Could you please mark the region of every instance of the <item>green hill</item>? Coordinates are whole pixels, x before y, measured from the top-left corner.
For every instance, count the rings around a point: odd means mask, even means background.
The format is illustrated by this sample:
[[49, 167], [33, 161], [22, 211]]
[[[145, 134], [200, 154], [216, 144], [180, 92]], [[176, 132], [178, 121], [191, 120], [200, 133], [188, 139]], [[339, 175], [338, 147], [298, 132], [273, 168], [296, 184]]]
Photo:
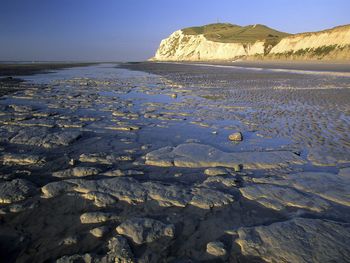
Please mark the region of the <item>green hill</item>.
[[254, 42], [258, 40], [266, 40], [271, 43], [276, 43], [282, 38], [291, 34], [281, 32], [260, 24], [244, 26], [244, 27], [227, 23], [215, 23], [197, 27], [191, 27], [183, 29], [184, 34], [193, 35], [203, 34], [208, 40], [219, 42], [230, 43], [250, 43]]

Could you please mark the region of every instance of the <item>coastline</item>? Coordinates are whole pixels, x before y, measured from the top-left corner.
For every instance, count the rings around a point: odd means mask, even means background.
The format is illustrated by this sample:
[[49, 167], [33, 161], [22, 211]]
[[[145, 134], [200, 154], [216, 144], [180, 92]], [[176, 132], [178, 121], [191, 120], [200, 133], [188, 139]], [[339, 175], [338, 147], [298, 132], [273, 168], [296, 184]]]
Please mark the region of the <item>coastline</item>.
[[63, 62], [61, 63], [48, 62], [38, 63], [14, 63], [10, 62], [8, 63], [0, 63], [0, 97], [21, 90], [28, 88], [31, 85], [27, 83], [20, 77], [30, 75], [50, 73], [57, 70], [61, 69], [94, 65], [99, 63], [86, 62], [82, 63]]
[[31, 75], [41, 73], [48, 73], [52, 71], [65, 68], [78, 67], [93, 65], [98, 64], [97, 62], [63, 62], [59, 63], [51, 62], [43, 63], [1, 63], [0, 66], [0, 77], [3, 76], [12, 76]]
[[275, 68], [281, 69], [304, 70], [324, 71], [345, 72], [350, 72], [350, 61], [312, 61], [294, 60], [266, 60], [262, 61], [238, 61], [227, 63], [218, 63], [224, 65], [231, 65], [250, 68], [255, 67], [263, 68], [268, 69], [277, 69]]
[[276, 69], [300, 70], [321, 71], [344, 72], [350, 72], [350, 61], [320, 61], [288, 60], [244, 60], [240, 61], [177, 61], [179, 62], [171, 61], [141, 61], [135, 63], [154, 63], [177, 64], [195, 64], [227, 66], [233, 66], [251, 68]]

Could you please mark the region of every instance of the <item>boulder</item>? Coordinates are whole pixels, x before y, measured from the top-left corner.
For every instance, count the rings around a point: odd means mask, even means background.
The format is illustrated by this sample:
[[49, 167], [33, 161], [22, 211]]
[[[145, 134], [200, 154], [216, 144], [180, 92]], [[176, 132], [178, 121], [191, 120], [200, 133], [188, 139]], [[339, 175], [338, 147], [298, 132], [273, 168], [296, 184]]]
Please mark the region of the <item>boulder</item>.
[[213, 241], [215, 242], [209, 242], [206, 247], [206, 252], [211, 255], [217, 257], [221, 257], [226, 255], [227, 253], [227, 252], [223, 243], [218, 241]]
[[102, 227], [97, 227], [90, 230], [90, 233], [94, 236], [98, 238], [101, 238], [107, 234], [110, 230], [107, 226], [100, 226]]
[[230, 133], [229, 137], [228, 137], [230, 141], [241, 141], [243, 140], [243, 136], [241, 132], [236, 132], [231, 134]]

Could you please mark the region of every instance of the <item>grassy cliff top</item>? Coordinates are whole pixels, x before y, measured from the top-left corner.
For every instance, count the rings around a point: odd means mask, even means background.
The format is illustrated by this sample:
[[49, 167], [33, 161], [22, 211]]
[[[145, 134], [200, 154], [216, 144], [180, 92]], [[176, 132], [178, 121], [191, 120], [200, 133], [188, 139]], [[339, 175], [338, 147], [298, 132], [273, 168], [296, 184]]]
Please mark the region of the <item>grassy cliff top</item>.
[[232, 43], [236, 42], [239, 43], [250, 43], [254, 42], [258, 40], [264, 40], [277, 41], [286, 36], [290, 35], [290, 34], [278, 31], [261, 24], [252, 25], [244, 26], [244, 27], [227, 23], [217, 23], [201, 26], [195, 27], [191, 27], [183, 29], [184, 34], [193, 35], [203, 34], [208, 40], [219, 42]]

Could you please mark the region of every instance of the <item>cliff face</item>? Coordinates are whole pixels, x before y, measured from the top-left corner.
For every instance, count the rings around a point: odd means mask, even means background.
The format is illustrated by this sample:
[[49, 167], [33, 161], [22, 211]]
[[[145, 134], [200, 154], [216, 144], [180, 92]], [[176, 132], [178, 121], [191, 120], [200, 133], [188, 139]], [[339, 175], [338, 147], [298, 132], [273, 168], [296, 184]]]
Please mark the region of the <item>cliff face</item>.
[[253, 44], [233, 43], [226, 43], [216, 42], [206, 39], [203, 34], [193, 35], [184, 34], [182, 30], [176, 31], [167, 38], [162, 40], [153, 60], [162, 61], [185, 61], [230, 60], [243, 56], [258, 54], [264, 54], [264, 41], [258, 41]]
[[[176, 31], [167, 38], [162, 41], [155, 55], [151, 60], [162, 61], [189, 61], [234, 60], [239, 58], [258, 59], [333, 59], [345, 60], [350, 58], [350, 25], [346, 25], [323, 31], [310, 33], [304, 33], [282, 37], [267, 35], [275, 38], [271, 42], [271, 38], [246, 41], [239, 35], [242, 41], [227, 42], [220, 42], [220, 37], [214, 41], [207, 38], [205, 34], [201, 33], [197, 34], [186, 34], [186, 29]], [[235, 26], [243, 29], [247, 30], [248, 27], [244, 27]], [[253, 31], [249, 31], [247, 35], [251, 36]], [[250, 26], [251, 30], [256, 26]], [[215, 31], [211, 31], [211, 34], [215, 34]]]
[[343, 60], [350, 59], [350, 24], [345, 26], [342, 26], [331, 29], [318, 32], [304, 33], [294, 35], [283, 38], [277, 45], [272, 48], [267, 57], [276, 58], [280, 57], [300, 59], [336, 59]]

